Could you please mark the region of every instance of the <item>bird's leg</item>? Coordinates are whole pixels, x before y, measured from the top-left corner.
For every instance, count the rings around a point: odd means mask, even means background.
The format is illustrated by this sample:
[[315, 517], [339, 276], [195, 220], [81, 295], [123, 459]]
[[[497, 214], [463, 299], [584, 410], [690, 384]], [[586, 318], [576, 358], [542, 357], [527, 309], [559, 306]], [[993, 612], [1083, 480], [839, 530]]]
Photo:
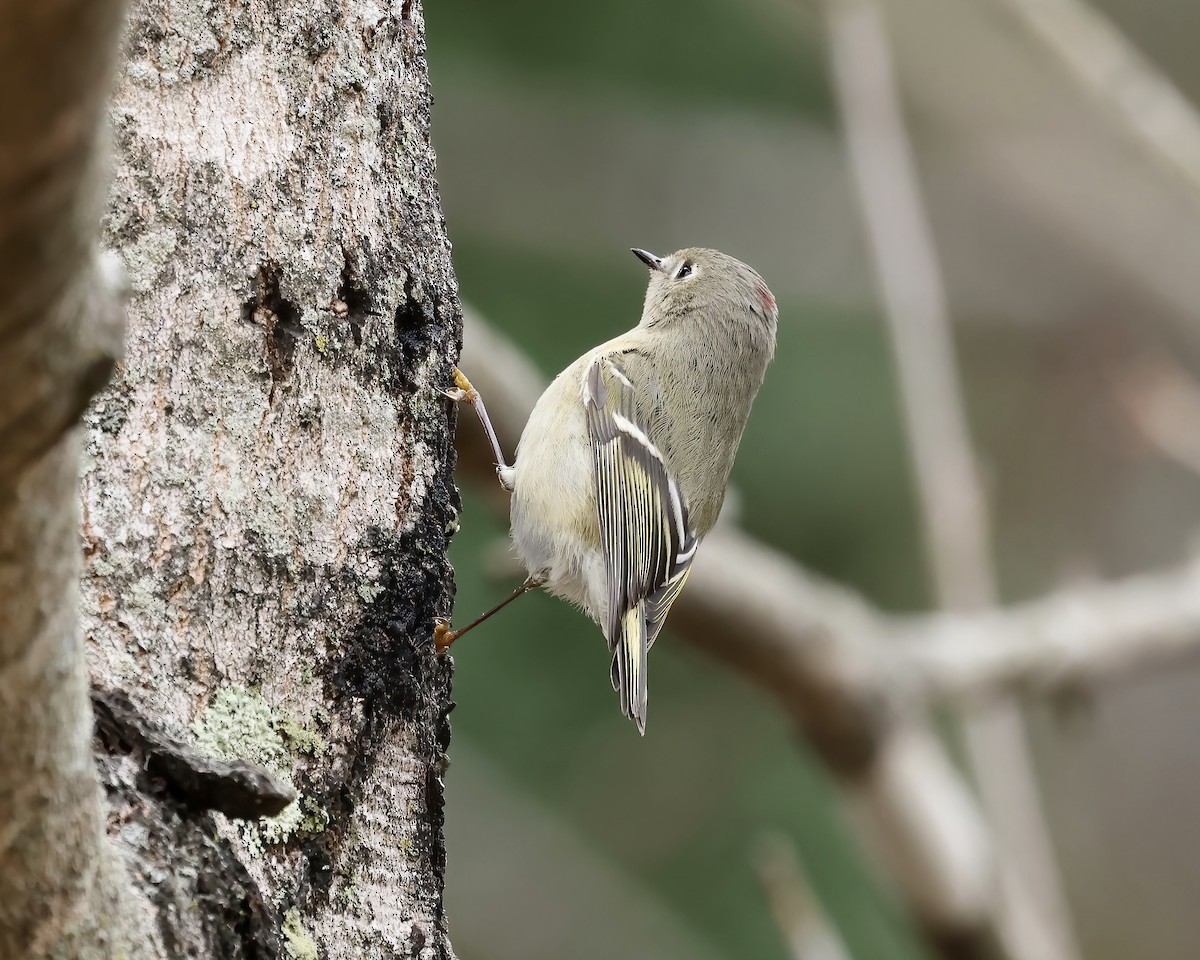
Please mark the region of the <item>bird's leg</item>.
[[514, 489], [514, 468], [506, 464], [497, 435], [491, 423], [481, 396], [462, 372], [456, 366], [453, 371], [456, 387], [442, 392], [448, 397], [457, 402], [465, 401], [470, 403], [481, 421], [493, 450], [496, 461], [497, 476], [504, 489], [510, 492]]
[[454, 641], [491, 617], [512, 602], [524, 594], [540, 587], [545, 583], [545, 577], [528, 577], [512, 594], [465, 626], [457, 630], [450, 629], [450, 622], [440, 617], [435, 623], [434, 636], [435, 645], [438, 652], [442, 652], [449, 648]]

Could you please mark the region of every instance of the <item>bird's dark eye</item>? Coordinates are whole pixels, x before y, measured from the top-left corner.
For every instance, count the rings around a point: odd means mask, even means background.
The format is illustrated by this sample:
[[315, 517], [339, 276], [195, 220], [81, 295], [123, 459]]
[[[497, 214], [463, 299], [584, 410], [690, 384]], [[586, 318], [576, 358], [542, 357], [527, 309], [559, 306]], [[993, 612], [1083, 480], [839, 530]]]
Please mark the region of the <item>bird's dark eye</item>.
[[674, 279], [679, 280], [688, 277], [692, 272], [692, 266], [688, 263], [685, 262], [680, 266], [675, 275]]

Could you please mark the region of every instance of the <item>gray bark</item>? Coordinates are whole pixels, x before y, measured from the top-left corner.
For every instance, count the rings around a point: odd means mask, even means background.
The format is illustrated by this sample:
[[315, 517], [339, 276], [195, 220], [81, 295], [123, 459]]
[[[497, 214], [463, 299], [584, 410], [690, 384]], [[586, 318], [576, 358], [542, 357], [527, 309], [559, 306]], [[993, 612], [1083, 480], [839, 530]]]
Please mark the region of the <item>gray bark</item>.
[[[419, 4], [272, 4], [262, 0], [146, 0], [134, 4], [110, 115], [116, 154], [102, 241], [123, 259], [131, 290], [125, 360], [83, 419], [81, 620], [102, 724], [93, 745], [108, 804], [98, 803], [95, 768], [86, 750], [90, 721], [75, 618], [79, 551], [72, 504], [77, 445], [8, 442], [33, 408], [52, 443], [75, 417], [111, 362], [75, 320], [36, 338], [19, 306], [49, 292], [82, 315], [99, 302], [89, 275], [86, 203], [61, 225], [63, 250], [32, 246], [63, 275], [27, 296], [20, 284], [47, 264], [1, 257], [5, 335], [29, 350], [0, 353], [0, 477], [0, 555], [0, 912], [0, 956], [32, 955], [29, 927], [39, 928], [37, 950], [65, 956], [451, 957], [443, 912], [442, 776], [447, 745], [451, 663], [429, 645], [433, 617], [448, 614], [453, 580], [444, 553], [457, 519], [449, 402], [442, 396], [460, 340], [459, 308], [434, 174], [423, 24]], [[99, 107], [105, 64], [79, 30], [112, 4], [48, 3], [63, 14], [46, 28], [47, 45], [62, 44], [63, 73], [84, 74], [63, 99]], [[73, 909], [83, 938], [51, 944], [42, 935]], [[105, 865], [104, 816], [129, 878]], [[0, 29], [15, 61], [32, 34]], [[0, 202], [20, 205], [20, 178], [6, 177]], [[93, 158], [92, 124], [70, 157]], [[68, 343], [68, 377], [46, 365]], [[66, 193], [80, 193], [88, 177], [68, 170]], [[292, 794], [299, 796], [278, 818], [257, 819]], [[35, 86], [32, 71], [14, 86], [3, 76], [0, 91]], [[123, 916], [107, 918], [99, 903], [129, 905]], [[105, 895], [80, 900], [80, 884]]]

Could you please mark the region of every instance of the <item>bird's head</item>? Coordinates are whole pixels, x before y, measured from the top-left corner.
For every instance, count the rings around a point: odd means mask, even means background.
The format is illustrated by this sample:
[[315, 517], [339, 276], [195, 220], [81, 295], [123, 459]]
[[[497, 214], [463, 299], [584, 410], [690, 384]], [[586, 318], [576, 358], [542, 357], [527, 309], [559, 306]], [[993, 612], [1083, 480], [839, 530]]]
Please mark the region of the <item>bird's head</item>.
[[650, 269], [650, 275], [641, 326], [652, 326], [690, 320], [744, 324], [754, 333], [767, 332], [773, 345], [778, 316], [776, 301], [762, 277], [752, 268], [737, 259], [713, 249], [695, 247], [682, 249], [663, 258], [634, 247], [631, 251]]

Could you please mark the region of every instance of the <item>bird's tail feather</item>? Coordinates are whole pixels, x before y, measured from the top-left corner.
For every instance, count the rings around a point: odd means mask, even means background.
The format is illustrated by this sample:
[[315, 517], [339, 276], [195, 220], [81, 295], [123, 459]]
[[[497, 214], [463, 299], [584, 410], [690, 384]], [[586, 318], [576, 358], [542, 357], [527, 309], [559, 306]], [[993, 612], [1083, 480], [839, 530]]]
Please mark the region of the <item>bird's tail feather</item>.
[[614, 689], [618, 692], [624, 714], [634, 720], [640, 733], [644, 736], [647, 713], [647, 653], [649, 642], [644, 602], [639, 602], [622, 617], [620, 634], [614, 649], [611, 670], [611, 678]]

